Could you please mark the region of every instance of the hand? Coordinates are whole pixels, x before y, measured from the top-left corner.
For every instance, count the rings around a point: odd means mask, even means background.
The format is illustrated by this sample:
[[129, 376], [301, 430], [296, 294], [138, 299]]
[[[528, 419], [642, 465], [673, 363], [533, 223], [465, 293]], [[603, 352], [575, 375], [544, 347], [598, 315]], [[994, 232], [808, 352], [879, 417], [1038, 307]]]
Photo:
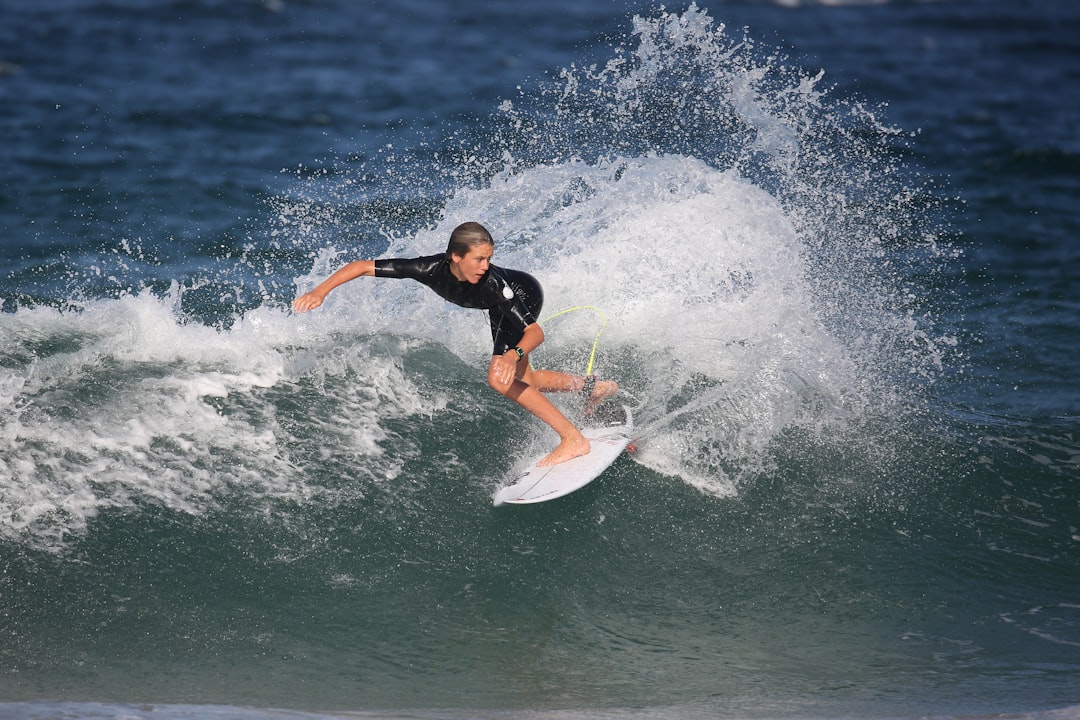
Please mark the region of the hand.
[[293, 303], [293, 308], [295, 312], [302, 313], [318, 308], [325, 301], [323, 296], [312, 291], [301, 296], [295, 299]]
[[515, 352], [511, 351], [497, 358], [493, 369], [496, 380], [504, 386], [509, 386], [515, 378], [518, 358]]

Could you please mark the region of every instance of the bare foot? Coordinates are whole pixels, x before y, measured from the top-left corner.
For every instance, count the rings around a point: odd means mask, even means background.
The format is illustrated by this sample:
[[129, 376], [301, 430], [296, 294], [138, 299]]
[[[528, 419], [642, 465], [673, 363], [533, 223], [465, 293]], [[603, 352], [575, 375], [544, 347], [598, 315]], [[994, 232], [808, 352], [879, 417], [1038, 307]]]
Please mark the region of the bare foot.
[[615, 394], [618, 390], [618, 384], [614, 381], [609, 380], [607, 381], [596, 381], [594, 388], [589, 398], [589, 402], [596, 403]]
[[605, 399], [614, 395], [618, 390], [618, 385], [616, 381], [596, 381], [590, 394], [585, 404], [584, 411], [586, 416], [591, 415], [601, 403]]
[[549, 455], [542, 459], [537, 464], [538, 467], [545, 467], [552, 466], [589, 453], [591, 447], [589, 441], [580, 435], [578, 439], [568, 440], [563, 440]]

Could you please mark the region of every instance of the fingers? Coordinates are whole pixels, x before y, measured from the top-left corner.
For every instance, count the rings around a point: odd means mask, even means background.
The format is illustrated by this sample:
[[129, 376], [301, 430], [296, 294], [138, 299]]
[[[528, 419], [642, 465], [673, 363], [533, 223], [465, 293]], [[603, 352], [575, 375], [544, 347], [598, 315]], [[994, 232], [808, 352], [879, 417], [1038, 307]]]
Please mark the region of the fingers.
[[312, 310], [320, 306], [324, 300], [321, 297], [312, 293], [308, 293], [295, 299], [293, 303], [293, 307], [294, 311], [301, 313]]
[[517, 375], [516, 360], [503, 356], [494, 356], [489, 369], [489, 384], [495, 389], [501, 393], [505, 394], [512, 384]]
[[513, 380], [515, 373], [515, 364], [504, 360], [500, 361], [496, 369], [496, 374], [499, 381], [507, 386]]

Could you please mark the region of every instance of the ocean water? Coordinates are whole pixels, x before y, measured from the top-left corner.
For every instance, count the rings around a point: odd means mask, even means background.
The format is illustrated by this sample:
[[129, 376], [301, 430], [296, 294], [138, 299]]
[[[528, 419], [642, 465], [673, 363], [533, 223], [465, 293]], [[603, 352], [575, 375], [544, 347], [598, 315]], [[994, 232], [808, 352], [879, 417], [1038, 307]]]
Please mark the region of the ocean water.
[[[1080, 122], [1080, 7], [1069, 0], [900, 1], [736, 0], [666, 6], [620, 1], [74, 0], [0, 1], [0, 718], [126, 718], [749, 718], [1080, 717]], [[293, 315], [289, 302], [347, 259], [438, 252], [456, 223], [477, 219], [497, 236], [496, 263], [531, 271], [545, 284], [547, 313], [587, 305], [603, 311], [596, 370], [619, 381], [638, 424], [635, 448], [588, 488], [540, 507], [494, 508], [491, 501], [519, 456], [555, 442], [550, 432], [485, 386], [489, 336], [483, 314], [449, 306], [419, 284], [362, 279], [338, 289], [317, 312]], [[601, 324], [594, 311], [551, 318], [537, 364], [581, 373]]]

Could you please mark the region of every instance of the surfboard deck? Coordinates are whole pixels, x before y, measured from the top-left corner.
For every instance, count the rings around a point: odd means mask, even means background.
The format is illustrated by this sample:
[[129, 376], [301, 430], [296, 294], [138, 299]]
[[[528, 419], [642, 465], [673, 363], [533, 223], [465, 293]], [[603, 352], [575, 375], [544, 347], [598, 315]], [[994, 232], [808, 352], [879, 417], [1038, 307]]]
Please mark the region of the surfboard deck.
[[633, 426], [630, 409], [614, 400], [608, 400], [597, 408], [589, 417], [587, 423], [581, 428], [583, 434], [590, 442], [591, 448], [589, 454], [549, 467], [537, 467], [536, 463], [543, 458], [544, 454], [531, 458], [523, 468], [513, 476], [509, 485], [502, 488], [494, 495], [493, 503], [496, 507], [505, 504], [528, 504], [549, 501], [566, 495], [585, 486], [605, 471], [628, 445]]

